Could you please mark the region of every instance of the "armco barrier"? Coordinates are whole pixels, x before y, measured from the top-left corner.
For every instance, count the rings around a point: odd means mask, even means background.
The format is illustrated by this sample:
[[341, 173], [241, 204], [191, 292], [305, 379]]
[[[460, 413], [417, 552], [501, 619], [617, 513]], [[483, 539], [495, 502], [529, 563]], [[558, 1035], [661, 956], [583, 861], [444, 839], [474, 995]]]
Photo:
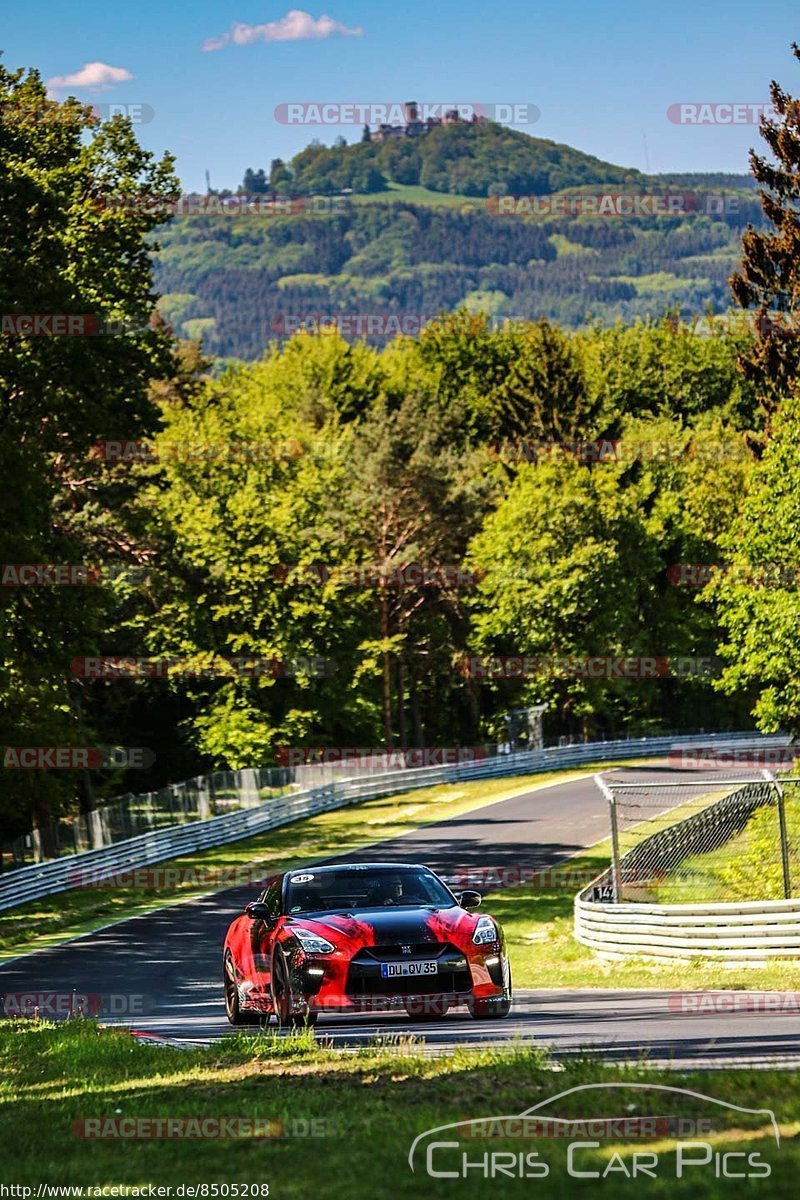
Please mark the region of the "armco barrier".
[[800, 959], [800, 899], [736, 903], [659, 905], [634, 903], [610, 904], [587, 899], [597, 883], [593, 883], [576, 897], [574, 930], [577, 940], [607, 958], [620, 959], [635, 955], [662, 961], [720, 960], [743, 965], [783, 958]]
[[[0, 910], [74, 888], [91, 873], [112, 874], [144, 867], [181, 855], [240, 840], [320, 813], [363, 801], [436, 784], [537, 773], [623, 758], [658, 757], [677, 745], [675, 736], [588, 743], [523, 752], [463, 764], [420, 768], [357, 779], [338, 781], [320, 788], [273, 798], [251, 808], [143, 834], [101, 849], [87, 851], [19, 869], [0, 876]], [[716, 735], [704, 734], [680, 738], [680, 747], [712, 745], [720, 749], [757, 745], [761, 747], [778, 744], [777, 739], [745, 733]]]

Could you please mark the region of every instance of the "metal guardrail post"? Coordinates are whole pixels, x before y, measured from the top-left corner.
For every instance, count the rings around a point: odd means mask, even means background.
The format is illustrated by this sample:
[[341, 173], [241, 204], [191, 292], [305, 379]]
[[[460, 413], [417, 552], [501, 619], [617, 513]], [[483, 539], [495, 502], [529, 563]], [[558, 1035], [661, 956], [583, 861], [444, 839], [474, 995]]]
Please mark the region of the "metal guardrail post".
[[784, 791], [779, 782], [773, 781], [777, 793], [782, 867], [783, 876], [784, 896], [787, 900], [791, 898], [791, 884], [786, 820]]
[[762, 776], [766, 781], [774, 786], [777, 796], [777, 803], [784, 895], [784, 899], [791, 899], [791, 882], [784, 792], [781, 784], [775, 777], [772, 771], [762, 768]]
[[600, 772], [594, 776], [595, 783], [608, 801], [612, 844], [612, 863], [611, 867], [613, 895], [613, 902], [618, 903], [622, 900], [619, 837], [617, 807], [614, 795], [605, 782]]

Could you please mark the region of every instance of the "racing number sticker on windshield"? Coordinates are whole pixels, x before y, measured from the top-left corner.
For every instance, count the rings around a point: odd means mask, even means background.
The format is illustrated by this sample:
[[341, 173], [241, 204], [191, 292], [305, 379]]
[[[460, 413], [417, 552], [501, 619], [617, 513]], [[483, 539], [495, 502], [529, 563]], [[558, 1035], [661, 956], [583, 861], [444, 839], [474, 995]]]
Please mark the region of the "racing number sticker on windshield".
[[303, 874], [292, 877], [291, 884], [302, 883], [311, 881], [316, 877], [312, 874]]

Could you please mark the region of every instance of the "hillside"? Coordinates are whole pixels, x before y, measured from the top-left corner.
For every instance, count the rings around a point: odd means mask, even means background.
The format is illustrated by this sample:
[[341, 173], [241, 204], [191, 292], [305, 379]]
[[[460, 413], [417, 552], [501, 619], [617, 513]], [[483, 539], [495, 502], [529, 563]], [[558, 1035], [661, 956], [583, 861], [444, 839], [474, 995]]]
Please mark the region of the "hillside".
[[331, 147], [313, 144], [296, 155], [289, 163], [274, 162], [269, 181], [269, 190], [281, 193], [330, 193], [349, 189], [360, 194], [383, 192], [390, 183], [422, 187], [437, 192], [477, 197], [508, 193], [542, 194], [590, 184], [627, 184], [645, 180], [640, 171], [610, 164], [567, 145], [537, 138], [489, 121], [475, 125], [459, 124], [436, 128], [422, 135]]
[[496, 216], [482, 202], [457, 205], [409, 203], [397, 187], [386, 200], [348, 203], [344, 211], [331, 216], [180, 218], [161, 230], [155, 283], [163, 295], [162, 310], [182, 336], [203, 336], [206, 349], [222, 357], [258, 359], [270, 341], [289, 334], [306, 318], [313, 325], [320, 315], [340, 314], [344, 324], [377, 344], [398, 331], [398, 325], [353, 326], [353, 316], [406, 314], [413, 334], [415, 319], [464, 306], [499, 316], [536, 318], [543, 315], [573, 329], [591, 320], [631, 320], [677, 308], [687, 314], [726, 310], [730, 303], [727, 280], [739, 256], [740, 236], [748, 220], [758, 222], [760, 210], [752, 193], [739, 193], [737, 211], [726, 215], [620, 218]]

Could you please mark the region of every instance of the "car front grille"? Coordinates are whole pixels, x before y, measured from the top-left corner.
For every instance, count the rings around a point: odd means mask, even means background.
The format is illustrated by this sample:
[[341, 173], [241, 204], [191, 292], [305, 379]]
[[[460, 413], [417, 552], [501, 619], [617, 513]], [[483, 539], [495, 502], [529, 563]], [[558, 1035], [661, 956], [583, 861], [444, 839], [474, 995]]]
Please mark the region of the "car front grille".
[[[472, 985], [471, 974], [464, 953], [448, 943], [403, 943], [396, 945], [366, 947], [354, 957], [349, 967], [346, 988], [347, 994], [354, 998], [377, 996], [425, 996], [469, 992]], [[398, 976], [384, 978], [381, 973], [381, 963], [411, 962], [436, 959], [439, 971], [432, 975]]]
[[382, 945], [365, 948], [362, 953], [378, 962], [399, 961], [430, 960], [440, 957], [446, 950], [456, 950], [448, 943], [426, 942], [417, 943], [399, 943], [395, 945]]

